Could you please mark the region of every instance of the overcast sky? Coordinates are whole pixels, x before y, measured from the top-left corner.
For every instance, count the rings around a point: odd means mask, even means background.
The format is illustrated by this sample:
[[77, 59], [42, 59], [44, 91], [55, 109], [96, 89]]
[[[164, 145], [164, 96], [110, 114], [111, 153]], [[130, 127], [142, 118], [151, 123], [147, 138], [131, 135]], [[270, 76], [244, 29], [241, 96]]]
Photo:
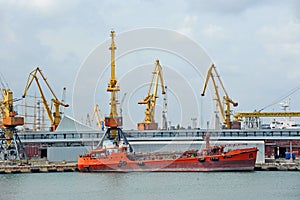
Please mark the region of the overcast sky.
[[[225, 0], [194, 0], [186, 1], [182, 0], [162, 1], [151, 0], [129, 1], [94, 1], [66, 0], [62, 1], [50, 0], [0, 0], [0, 54], [1, 74], [14, 92], [16, 97], [21, 97], [23, 92], [28, 74], [36, 67], [41, 67], [50, 84], [56, 92], [59, 97], [63, 87], [67, 87], [67, 100], [71, 104], [73, 96], [73, 89], [82, 67], [91, 54], [107, 42], [106, 54], [109, 53], [108, 48], [110, 39], [109, 35], [112, 28], [117, 32], [116, 45], [120, 49], [122, 34], [132, 30], [150, 27], [158, 28], [176, 32], [182, 34], [202, 47], [217, 67], [230, 97], [239, 102], [239, 106], [233, 111], [251, 111], [271, 105], [264, 111], [280, 110], [279, 102], [281, 98], [300, 86], [300, 1], [294, 0]], [[148, 64], [150, 71], [143, 73], [143, 79], [150, 81], [152, 67], [157, 55], [151, 57], [151, 52], [141, 54], [148, 58], [139, 63], [138, 56], [127, 59], [121, 59], [117, 61], [117, 67], [125, 65], [131, 60], [137, 66]], [[135, 97], [133, 93], [125, 102], [123, 109], [131, 109], [131, 122], [127, 122], [127, 128], [135, 128], [133, 121], [143, 120], [144, 108], [140, 105], [132, 106], [131, 101], [135, 102]], [[180, 123], [185, 126], [191, 125], [191, 117], [197, 117], [199, 126], [204, 126], [206, 119], [200, 119], [203, 114], [193, 113], [189, 117], [185, 113], [179, 118], [175, 118], [176, 113], [169, 111], [171, 120], [175, 124]], [[179, 74], [185, 79], [192, 79], [193, 70], [190, 75], [181, 73], [179, 68], [173, 67], [170, 55], [160, 56], [161, 63], [169, 66], [166, 70], [168, 74], [172, 74], [172, 70], [177, 72], [173, 77]], [[100, 99], [103, 113], [107, 114], [109, 97], [106, 93], [104, 84], [103, 98], [96, 95], [92, 97], [95, 104]], [[300, 89], [291, 95], [291, 110], [300, 111]], [[203, 80], [199, 80], [199, 84], [195, 82], [187, 82], [192, 91], [201, 93]], [[206, 107], [207, 103], [214, 105], [212, 98], [208, 94], [209, 101], [203, 101], [199, 107]], [[137, 86], [132, 88], [124, 86], [128, 93], [139, 90]], [[169, 101], [175, 100], [181, 94], [170, 96]], [[100, 91], [102, 82], [100, 77], [97, 87]], [[105, 75], [103, 79], [106, 85], [109, 79]], [[176, 103], [172, 108], [172, 101], [168, 109], [176, 109]], [[172, 89], [170, 77], [167, 85]], [[81, 121], [79, 113], [76, 118]], [[184, 90], [179, 86], [175, 86], [180, 90]], [[85, 117], [84, 110], [81, 118]], [[209, 66], [204, 67], [206, 71]], [[123, 75], [116, 73], [119, 77]]]

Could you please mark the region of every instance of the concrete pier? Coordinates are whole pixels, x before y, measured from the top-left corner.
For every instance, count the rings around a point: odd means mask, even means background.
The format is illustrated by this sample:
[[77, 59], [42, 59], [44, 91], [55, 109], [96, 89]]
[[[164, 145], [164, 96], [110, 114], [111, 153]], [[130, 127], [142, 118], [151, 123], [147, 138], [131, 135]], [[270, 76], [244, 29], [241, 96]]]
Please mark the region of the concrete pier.
[[300, 163], [299, 161], [293, 162], [285, 161], [279, 162], [281, 161], [275, 161], [277, 162], [263, 163], [256, 163], [255, 168], [254, 170], [257, 171], [299, 171], [300, 173]]
[[7, 174], [26, 173], [39, 173], [58, 172], [74, 172], [78, 171], [77, 168], [77, 163], [75, 162], [68, 163], [64, 162], [55, 163], [45, 162], [22, 163], [18, 163], [7, 162], [3, 163], [0, 163], [0, 174]]
[[[41, 173], [62, 172], [78, 172], [77, 163], [75, 162], [59, 162], [55, 163], [47, 162], [34, 162], [32, 163], [27, 164], [17, 163], [0, 163], [0, 174], [8, 174], [29, 173]], [[277, 162], [263, 163], [256, 163], [254, 170], [255, 171], [296, 171], [300, 172], [300, 162], [298, 161], [294, 162], [290, 162], [282, 161], [284, 162], [275, 161]]]

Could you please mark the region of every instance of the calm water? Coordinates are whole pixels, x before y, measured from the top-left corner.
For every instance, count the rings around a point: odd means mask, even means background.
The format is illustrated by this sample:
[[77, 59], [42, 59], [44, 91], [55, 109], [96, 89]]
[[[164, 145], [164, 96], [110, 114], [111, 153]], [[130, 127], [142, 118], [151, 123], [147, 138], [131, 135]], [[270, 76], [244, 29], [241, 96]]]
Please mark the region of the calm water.
[[238, 172], [222, 173], [217, 173], [95, 173], [91, 174], [85, 173], [56, 173], [34, 174], [6, 174], [0, 175], [0, 200], [28, 200], [41, 199], [45, 200], [52, 199], [58, 200], [79, 199], [83, 199], [87, 200], [94, 199], [104, 199], [117, 200], [121, 199], [140, 200], [153, 200], [160, 199], [164, 200], [175, 199], [216, 199], [221, 200], [225, 199], [234, 200], [256, 199], [271, 200], [279, 199], [282, 200], [300, 200], [300, 172]]

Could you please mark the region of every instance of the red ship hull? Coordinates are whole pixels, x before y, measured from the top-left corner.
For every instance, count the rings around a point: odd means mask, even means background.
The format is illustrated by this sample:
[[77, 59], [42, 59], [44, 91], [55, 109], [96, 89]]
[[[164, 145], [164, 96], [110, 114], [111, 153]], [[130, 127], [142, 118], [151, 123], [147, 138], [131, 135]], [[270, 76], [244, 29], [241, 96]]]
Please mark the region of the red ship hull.
[[125, 152], [114, 152], [107, 155], [104, 150], [93, 150], [88, 154], [78, 157], [78, 169], [82, 172], [144, 172], [148, 171], [157, 172], [196, 172], [219, 171], [250, 171], [254, 170], [258, 149], [254, 147], [252, 148], [248, 148], [232, 150], [226, 153], [210, 155], [194, 154], [195, 153], [181, 155], [168, 153], [145, 154], [141, 156], [137, 154], [132, 154]]

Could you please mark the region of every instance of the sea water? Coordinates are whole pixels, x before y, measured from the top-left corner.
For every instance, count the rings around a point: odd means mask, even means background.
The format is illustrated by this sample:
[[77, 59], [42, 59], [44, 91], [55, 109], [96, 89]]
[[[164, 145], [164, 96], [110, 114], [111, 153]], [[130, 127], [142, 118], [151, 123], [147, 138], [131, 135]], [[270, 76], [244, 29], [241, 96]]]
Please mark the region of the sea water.
[[0, 174], [0, 200], [32, 200], [39, 199], [48, 200], [52, 199], [59, 200], [83, 199], [87, 200], [96, 199], [122, 200], [120, 199], [141, 200], [168, 200], [179, 199], [186, 200], [190, 199], [243, 200], [253, 199], [272, 200], [300, 200], [300, 172], [279, 171], [275, 172], [258, 171], [256, 172], [214, 172], [205, 173], [201, 172], [187, 173], [153, 173], [149, 172], [135, 173], [79, 173], [75, 172], [63, 173], [45, 173], [13, 174]]

